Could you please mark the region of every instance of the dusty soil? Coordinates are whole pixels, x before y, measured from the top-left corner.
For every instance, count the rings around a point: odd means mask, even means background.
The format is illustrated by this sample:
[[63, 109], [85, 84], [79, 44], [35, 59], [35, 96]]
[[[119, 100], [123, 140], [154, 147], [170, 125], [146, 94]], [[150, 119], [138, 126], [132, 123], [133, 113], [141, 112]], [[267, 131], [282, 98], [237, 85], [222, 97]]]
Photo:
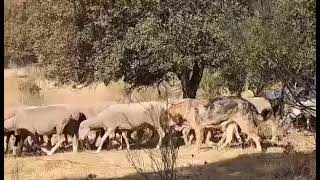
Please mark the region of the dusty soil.
[[[281, 171], [286, 167], [289, 169], [294, 165], [296, 160], [303, 160], [308, 159], [315, 160], [315, 153], [310, 153], [315, 150], [315, 134], [308, 133], [304, 131], [294, 130], [289, 130], [289, 134], [278, 144], [281, 147], [268, 147], [264, 153], [260, 154], [256, 154], [253, 148], [242, 149], [237, 147], [219, 151], [209, 148], [202, 149], [200, 153], [194, 153], [193, 148], [185, 146], [180, 148], [177, 163], [177, 171], [180, 179], [266, 179], [270, 179], [272, 175]], [[88, 176], [96, 176], [97, 179], [112, 179], [116, 178], [125, 179], [144, 179], [138, 175], [127, 159], [127, 151], [123, 150], [110, 150], [95, 154], [89, 151], [76, 153], [69, 152], [59, 153], [49, 156], [13, 157], [9, 155], [4, 158], [4, 175], [5, 179], [87, 179]], [[44, 95], [43, 104], [67, 103], [70, 104], [91, 104], [106, 101], [118, 100], [123, 98], [122, 90], [121, 86], [115, 84], [109, 87], [99, 86], [95, 89], [84, 89], [76, 91], [65, 88], [53, 89], [41, 87]], [[5, 108], [11, 108], [22, 104], [19, 99], [18, 81], [19, 79], [12, 70], [6, 70], [4, 84]], [[146, 171], [152, 171], [149, 158], [143, 150], [138, 150], [135, 155], [140, 154], [140, 159], [144, 159]], [[293, 151], [302, 152], [307, 155], [290, 153], [286, 156], [283, 152], [288, 150], [288, 142]]]

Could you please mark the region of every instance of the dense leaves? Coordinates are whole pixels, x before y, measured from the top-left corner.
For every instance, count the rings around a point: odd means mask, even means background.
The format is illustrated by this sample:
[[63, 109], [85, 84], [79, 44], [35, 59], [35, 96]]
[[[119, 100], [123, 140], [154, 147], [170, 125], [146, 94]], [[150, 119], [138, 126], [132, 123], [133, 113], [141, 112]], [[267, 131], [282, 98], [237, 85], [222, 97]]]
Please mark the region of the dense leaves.
[[122, 79], [129, 84], [131, 88], [155, 85], [177, 78], [181, 83], [184, 97], [195, 97], [205, 70], [209, 72], [218, 72], [219, 77], [214, 76], [213, 81], [218, 81], [203, 86], [208, 91], [212, 88], [227, 88], [231, 91], [239, 93], [246, 88], [252, 89], [256, 95], [262, 94], [263, 90], [275, 84], [291, 87], [295, 84], [307, 87], [311, 78], [315, 76], [315, 2], [310, 0], [283, 0], [261, 1], [223, 0], [216, 1], [206, 0], [121, 0], [115, 1], [81, 0], [77, 1], [69, 0], [44, 1], [36, 0], [28, 0], [10, 3], [5, 2], [5, 56], [16, 62], [32, 58], [36, 59], [46, 71], [46, 77], [60, 84], [78, 84], [87, 85], [97, 82], [103, 82], [107, 85], [110, 81]]

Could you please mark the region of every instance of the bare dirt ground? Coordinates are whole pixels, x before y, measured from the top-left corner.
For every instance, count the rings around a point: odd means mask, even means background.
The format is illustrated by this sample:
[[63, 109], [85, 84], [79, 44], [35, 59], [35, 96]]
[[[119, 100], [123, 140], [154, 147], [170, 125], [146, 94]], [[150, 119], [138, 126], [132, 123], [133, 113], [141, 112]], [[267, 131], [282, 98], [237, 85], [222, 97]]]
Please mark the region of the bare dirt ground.
[[[254, 149], [250, 148], [243, 149], [235, 147], [220, 151], [212, 149], [204, 149], [199, 153], [194, 153], [192, 147], [184, 146], [180, 148], [178, 157], [177, 168], [180, 179], [270, 179], [275, 174], [286, 171], [295, 171], [295, 167], [303, 171], [305, 166], [308, 172], [315, 171], [315, 161], [316, 157], [314, 152], [315, 148], [315, 134], [307, 133], [303, 131], [290, 130], [288, 136], [283, 139], [280, 143], [281, 147], [268, 147], [264, 153], [260, 154], [256, 154]], [[91, 152], [84, 152], [74, 153], [70, 152], [58, 153], [51, 156], [18, 157], [6, 156], [4, 159], [4, 175], [5, 179], [87, 179], [89, 174], [95, 175], [97, 179], [144, 179], [138, 175], [127, 159], [125, 150], [110, 150], [95, 154]], [[116, 100], [117, 101], [123, 99], [123, 89], [118, 85], [115, 84], [107, 87], [100, 85], [95, 89], [91, 89], [85, 88], [81, 90], [59, 89], [49, 89], [41, 86], [44, 97], [43, 104], [67, 103], [76, 105]], [[4, 89], [4, 101], [5, 108], [11, 108], [22, 104], [19, 99], [20, 93], [18, 89], [18, 78], [12, 70], [5, 70]], [[294, 150], [302, 153], [282, 153], [291, 148], [284, 148], [289, 142]], [[142, 150], [139, 150], [146, 163], [146, 168], [151, 164]], [[309, 165], [303, 162], [314, 162]]]

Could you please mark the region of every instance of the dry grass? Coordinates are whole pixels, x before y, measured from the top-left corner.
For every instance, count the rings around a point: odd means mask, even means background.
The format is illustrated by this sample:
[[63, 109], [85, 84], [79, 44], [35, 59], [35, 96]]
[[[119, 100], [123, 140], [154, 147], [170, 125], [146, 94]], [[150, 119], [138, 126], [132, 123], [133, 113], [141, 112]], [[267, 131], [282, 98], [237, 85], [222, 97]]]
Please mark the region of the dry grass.
[[[81, 89], [73, 89], [70, 87], [54, 88], [52, 84], [48, 82], [36, 80], [33, 80], [34, 83], [38, 85], [41, 89], [41, 94], [43, 94], [43, 104], [57, 104], [61, 103], [72, 104], [86, 104], [99, 102], [110, 101], [119, 101], [123, 100], [124, 96], [124, 88], [121, 83], [111, 83], [110, 86], [106, 87], [102, 84], [99, 84], [95, 87], [89, 87]], [[18, 77], [13, 70], [5, 70], [4, 89], [4, 104], [6, 108], [18, 106], [24, 103], [20, 98], [19, 82], [26, 82], [27, 78], [23, 77], [23, 78]]]
[[[242, 150], [239, 148], [231, 148], [224, 151], [208, 150], [203, 150], [198, 154], [194, 154], [191, 147], [182, 147], [179, 152], [179, 156], [177, 162], [177, 169], [178, 177], [193, 177], [190, 179], [203, 179], [208, 176], [212, 178], [223, 179], [237, 179], [241, 178], [247, 179], [250, 177], [264, 177], [261, 179], [269, 179], [274, 176], [299, 175], [301, 166], [310, 168], [301, 172], [307, 172], [314, 173], [315, 170], [314, 165], [315, 155], [306, 157], [302, 153], [298, 156], [294, 155], [290, 156], [281, 154], [282, 150], [274, 148], [269, 150], [264, 154], [257, 155], [252, 147]], [[5, 179], [13, 179], [13, 177], [20, 177], [20, 179], [52, 179], [78, 177], [86, 177], [90, 174], [97, 175], [98, 178], [117, 178], [122, 177], [126, 179], [134, 174], [136, 178], [144, 179], [137, 174], [135, 170], [126, 159], [126, 151], [121, 151], [112, 150], [110, 151], [103, 151], [97, 155], [90, 152], [82, 152], [75, 154], [71, 152], [65, 153], [58, 153], [53, 156], [14, 158], [10, 157], [4, 159], [4, 167]], [[146, 153], [142, 152], [140, 154], [145, 161], [145, 167], [151, 167], [151, 162]], [[19, 164], [18, 170], [16, 170], [17, 164]], [[311, 162], [309, 164], [303, 162]], [[12, 174], [14, 171], [15, 175]]]
[[[67, 86], [59, 88], [55, 88], [51, 82], [42, 79], [41, 71], [36, 68], [29, 67], [28, 69], [22, 71], [28, 75], [27, 77], [20, 77], [16, 74], [23, 70], [9, 69], [5, 69], [4, 90], [4, 97], [5, 95], [4, 104], [6, 108], [8, 108], [26, 104], [27, 103], [23, 101], [21, 101], [21, 92], [19, 89], [19, 84], [27, 82], [34, 84], [41, 88], [40, 92], [42, 96], [42, 104], [58, 104], [62, 103], [76, 105], [82, 105], [100, 103], [98, 102], [113, 101], [126, 102], [130, 101], [133, 102], [137, 102], [155, 100], [160, 100], [164, 94], [164, 90], [165, 89], [161, 88], [161, 96], [156, 88], [143, 88], [139, 90], [135, 90], [129, 97], [125, 91], [125, 83], [121, 82], [111, 82], [107, 87], [102, 83], [80, 89], [75, 89], [71, 87]], [[181, 92], [175, 90], [169, 91], [169, 96], [180, 96]], [[28, 102], [27, 104], [37, 104], [37, 102]], [[32, 101], [32, 97], [27, 100]], [[38, 100], [34, 98], [34, 101]]]
[[272, 173], [272, 178], [275, 179], [283, 180], [290, 179], [302, 179], [315, 180], [316, 178], [316, 154], [314, 153], [307, 155], [306, 155], [302, 153], [295, 153], [297, 152], [285, 155], [284, 156], [284, 162], [281, 162], [279, 165], [278, 171], [273, 174]]

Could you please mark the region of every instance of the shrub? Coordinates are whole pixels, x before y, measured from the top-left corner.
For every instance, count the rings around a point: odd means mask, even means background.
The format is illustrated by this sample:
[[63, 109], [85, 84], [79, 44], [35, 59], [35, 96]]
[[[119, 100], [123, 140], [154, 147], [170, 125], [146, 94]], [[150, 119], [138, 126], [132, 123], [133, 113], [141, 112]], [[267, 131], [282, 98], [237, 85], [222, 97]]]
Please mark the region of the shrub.
[[20, 92], [20, 102], [27, 105], [38, 105], [42, 104], [43, 100], [43, 96], [40, 91], [41, 91], [41, 89], [36, 83], [35, 79], [31, 78], [27, 78], [29, 79], [19, 81], [18, 84], [18, 88]]

